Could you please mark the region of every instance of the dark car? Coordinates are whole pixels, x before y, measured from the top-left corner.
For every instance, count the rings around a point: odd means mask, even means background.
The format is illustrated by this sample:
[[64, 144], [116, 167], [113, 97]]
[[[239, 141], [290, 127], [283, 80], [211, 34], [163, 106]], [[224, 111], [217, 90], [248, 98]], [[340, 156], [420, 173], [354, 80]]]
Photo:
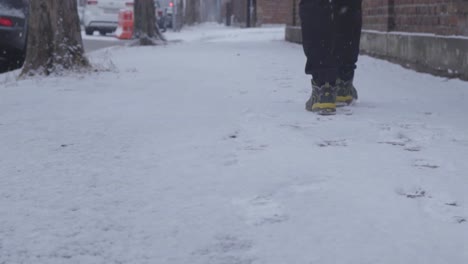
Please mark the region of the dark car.
[[166, 25], [166, 21], [164, 13], [158, 0], [156, 0], [155, 2], [154, 0], [155, 6], [156, 20], [158, 27], [161, 31], [161, 32], [165, 32], [167, 28]]
[[21, 67], [24, 61], [26, 51], [27, 35], [27, 24], [28, 2], [27, 0], [0, 0], [0, 70], [11, 69], [15, 69]]
[[155, 1], [155, 5], [157, 22], [159, 28], [162, 32], [166, 32], [167, 28], [172, 28], [173, 14], [173, 2], [169, 2], [169, 7], [167, 7], [163, 9], [160, 4], [159, 1]]

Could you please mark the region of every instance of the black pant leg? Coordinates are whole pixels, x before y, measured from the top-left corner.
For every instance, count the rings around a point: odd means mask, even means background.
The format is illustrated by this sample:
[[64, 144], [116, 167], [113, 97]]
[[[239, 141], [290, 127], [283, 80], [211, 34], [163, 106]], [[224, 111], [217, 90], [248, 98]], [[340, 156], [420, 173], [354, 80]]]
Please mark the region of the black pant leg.
[[306, 74], [311, 74], [316, 82], [320, 84], [327, 82], [335, 82], [338, 75], [338, 67], [334, 52], [334, 28], [333, 9], [330, 0], [301, 0], [300, 5], [300, 15], [302, 27], [303, 48], [307, 59], [306, 67], [305, 70]]
[[335, 54], [338, 67], [338, 76], [345, 81], [350, 80], [354, 77], [354, 72], [358, 58], [362, 23], [362, 0], [333, 0], [334, 17], [336, 22], [335, 35]]

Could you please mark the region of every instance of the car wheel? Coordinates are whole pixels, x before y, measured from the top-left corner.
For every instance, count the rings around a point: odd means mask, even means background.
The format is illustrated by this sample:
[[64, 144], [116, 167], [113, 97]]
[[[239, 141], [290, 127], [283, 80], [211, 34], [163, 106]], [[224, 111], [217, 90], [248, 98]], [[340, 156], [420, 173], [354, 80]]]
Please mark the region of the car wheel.
[[99, 31], [99, 32], [101, 36], [104, 36], [108, 33], [106, 31], [102, 30]]
[[85, 30], [86, 35], [93, 35], [94, 31], [94, 30], [95, 29], [86, 27]]

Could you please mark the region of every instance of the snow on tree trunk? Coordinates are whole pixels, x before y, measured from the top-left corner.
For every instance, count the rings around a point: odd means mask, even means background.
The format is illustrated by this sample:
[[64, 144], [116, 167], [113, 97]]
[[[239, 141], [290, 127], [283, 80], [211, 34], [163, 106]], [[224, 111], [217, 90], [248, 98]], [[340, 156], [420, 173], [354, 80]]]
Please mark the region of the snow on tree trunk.
[[134, 0], [134, 37], [139, 41], [135, 44], [144, 45], [156, 45], [156, 40], [165, 40], [158, 28], [156, 21], [156, 17], [154, 0]]
[[64, 70], [73, 71], [78, 71], [91, 66], [84, 54], [83, 43], [82, 41], [76, 0], [31, 0], [29, 9], [28, 38], [26, 58], [21, 75], [23, 77], [27, 76], [40, 75], [61, 74]]

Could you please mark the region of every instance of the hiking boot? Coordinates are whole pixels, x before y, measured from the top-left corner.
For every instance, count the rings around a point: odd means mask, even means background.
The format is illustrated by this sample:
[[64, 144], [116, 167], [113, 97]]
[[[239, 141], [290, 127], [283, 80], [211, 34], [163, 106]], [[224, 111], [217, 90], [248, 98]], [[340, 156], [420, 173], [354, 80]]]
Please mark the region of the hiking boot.
[[358, 94], [356, 89], [353, 84], [353, 80], [352, 79], [348, 81], [344, 81], [340, 79], [337, 79], [336, 84], [337, 90], [336, 103], [337, 107], [341, 107], [344, 106], [349, 105], [358, 99]]
[[336, 113], [336, 86], [326, 83], [320, 86], [313, 81], [312, 82], [312, 92], [311, 96], [307, 102], [305, 106], [306, 110], [317, 113], [321, 115], [332, 115]]

